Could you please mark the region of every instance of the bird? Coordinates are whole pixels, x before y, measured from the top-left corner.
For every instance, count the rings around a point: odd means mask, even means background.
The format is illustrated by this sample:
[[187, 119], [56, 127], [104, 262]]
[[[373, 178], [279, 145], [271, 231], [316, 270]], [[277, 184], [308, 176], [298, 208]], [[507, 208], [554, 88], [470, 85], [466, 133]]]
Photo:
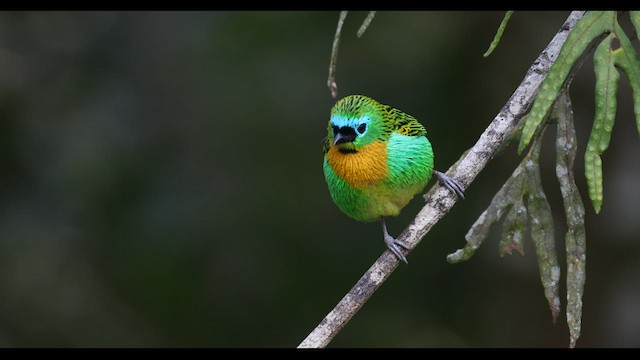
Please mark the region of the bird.
[[408, 265], [407, 259], [400, 250], [399, 246], [408, 249], [407, 245], [390, 235], [385, 224], [385, 218], [397, 216], [416, 194], [422, 192], [434, 173], [442, 185], [464, 199], [463, 189], [458, 181], [441, 172], [434, 170], [434, 153], [425, 128], [417, 119], [394, 107], [382, 104], [372, 98], [362, 95], [348, 95], [336, 102], [331, 108], [326, 137], [323, 141], [323, 172], [333, 202], [347, 216], [358, 221], [368, 223], [381, 220], [384, 242], [389, 250], [401, 261]]

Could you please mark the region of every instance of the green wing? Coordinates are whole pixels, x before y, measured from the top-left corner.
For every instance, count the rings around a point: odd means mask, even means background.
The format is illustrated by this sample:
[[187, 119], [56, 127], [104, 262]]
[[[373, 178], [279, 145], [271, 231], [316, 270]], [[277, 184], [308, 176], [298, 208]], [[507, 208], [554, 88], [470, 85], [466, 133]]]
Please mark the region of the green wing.
[[387, 129], [390, 133], [397, 132], [403, 135], [417, 137], [422, 136], [426, 136], [426, 129], [417, 119], [397, 109], [387, 106], [385, 110], [387, 114], [388, 124], [387, 122], [388, 128]]

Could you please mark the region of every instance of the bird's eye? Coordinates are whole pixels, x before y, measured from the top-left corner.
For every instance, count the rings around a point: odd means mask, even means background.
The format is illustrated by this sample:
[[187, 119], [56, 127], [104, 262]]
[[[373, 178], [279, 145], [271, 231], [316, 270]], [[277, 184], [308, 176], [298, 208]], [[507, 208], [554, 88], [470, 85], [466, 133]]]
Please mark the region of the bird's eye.
[[359, 134], [363, 134], [366, 130], [366, 123], [363, 123], [358, 126], [357, 131]]

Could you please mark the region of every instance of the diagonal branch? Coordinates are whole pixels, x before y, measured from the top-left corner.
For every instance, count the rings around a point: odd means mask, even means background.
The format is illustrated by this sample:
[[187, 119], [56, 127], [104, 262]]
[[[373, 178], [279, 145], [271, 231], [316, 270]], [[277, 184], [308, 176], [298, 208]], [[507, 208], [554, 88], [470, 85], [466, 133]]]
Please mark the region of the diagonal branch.
[[[497, 151], [509, 141], [518, 122], [528, 111], [549, 69], [557, 57], [563, 44], [571, 30], [584, 14], [584, 11], [573, 11], [546, 48], [533, 63], [522, 82], [473, 147], [464, 154], [448, 171], [448, 175], [458, 180], [465, 190], [468, 187]], [[333, 338], [348, 322], [391, 274], [399, 264], [398, 258], [389, 251], [385, 251], [340, 301], [336, 306], [306, 338], [299, 344], [298, 348], [317, 348], [327, 346]], [[408, 245], [407, 253], [411, 251], [440, 219], [451, 209], [457, 199], [450, 191], [436, 184], [425, 196], [426, 203], [413, 221], [397, 239]]]

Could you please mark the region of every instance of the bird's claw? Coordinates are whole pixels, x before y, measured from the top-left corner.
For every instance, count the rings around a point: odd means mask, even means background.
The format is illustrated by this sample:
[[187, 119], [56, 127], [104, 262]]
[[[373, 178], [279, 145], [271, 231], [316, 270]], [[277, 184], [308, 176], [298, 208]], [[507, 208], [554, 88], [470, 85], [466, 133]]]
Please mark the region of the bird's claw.
[[408, 250], [408, 246], [404, 243], [394, 238], [390, 235], [389, 234], [385, 234], [384, 239], [385, 243], [390, 251], [397, 256], [399, 260], [400, 260], [406, 264], [408, 264], [408, 262], [406, 258], [402, 253], [398, 246], [400, 246]]
[[459, 182], [453, 178], [448, 176], [441, 172], [433, 170], [439, 181], [444, 187], [457, 194], [460, 198], [464, 199], [464, 192]]

